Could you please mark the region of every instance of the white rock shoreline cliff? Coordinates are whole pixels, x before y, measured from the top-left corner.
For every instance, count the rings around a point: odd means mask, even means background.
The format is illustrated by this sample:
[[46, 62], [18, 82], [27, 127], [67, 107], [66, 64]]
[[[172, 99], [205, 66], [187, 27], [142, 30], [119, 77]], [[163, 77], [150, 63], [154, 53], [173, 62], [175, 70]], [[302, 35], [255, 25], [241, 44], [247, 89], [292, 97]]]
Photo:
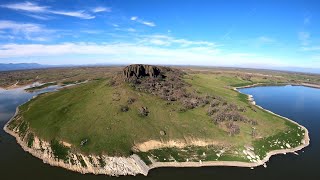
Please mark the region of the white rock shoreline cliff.
[[[221, 161], [188, 162], [154, 162], [150, 165], [146, 165], [140, 158], [139, 156], [134, 154], [129, 157], [112, 157], [104, 155], [100, 156], [90, 155], [85, 155], [78, 153], [69, 153], [70, 159], [67, 163], [54, 157], [49, 143], [36, 137], [34, 139], [33, 146], [28, 147], [26, 139], [19, 137], [19, 133], [16, 129], [10, 130], [8, 127], [9, 123], [15, 119], [19, 111], [19, 107], [17, 107], [15, 115], [10, 119], [4, 127], [4, 131], [15, 137], [18, 144], [27, 152], [38, 158], [43, 160], [43, 162], [51, 165], [82, 173], [103, 174], [112, 176], [133, 175], [141, 174], [147, 176], [150, 169], [161, 167], [192, 167], [215, 166], [223, 166], [246, 167], [250, 168], [264, 165], [272, 155], [291, 153], [298, 151], [309, 145], [310, 139], [309, 140], [308, 130], [294, 121], [265, 109], [255, 104], [252, 96], [248, 96], [249, 101], [259, 108], [292, 122], [296, 124], [305, 131], [304, 138], [304, 142], [300, 146], [293, 148], [270, 151], [263, 159], [256, 162]], [[244, 88], [248, 87], [259, 86], [259, 84], [242, 87], [233, 88], [238, 92], [238, 88]], [[99, 163], [99, 159], [103, 159], [105, 164], [102, 168]], [[84, 161], [80, 162], [79, 158]], [[85, 166], [81, 165], [85, 162]]]

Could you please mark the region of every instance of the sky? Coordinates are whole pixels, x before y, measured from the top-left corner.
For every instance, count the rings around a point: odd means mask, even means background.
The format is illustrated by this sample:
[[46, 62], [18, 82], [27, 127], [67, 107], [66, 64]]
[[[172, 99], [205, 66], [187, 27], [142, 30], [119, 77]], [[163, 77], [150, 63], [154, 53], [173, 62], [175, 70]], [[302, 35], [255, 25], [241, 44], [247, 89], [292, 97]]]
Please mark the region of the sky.
[[0, 0], [0, 63], [34, 63], [58, 65], [65, 64], [128, 64], [135, 63], [189, 65], [253, 67], [266, 68], [283, 67], [320, 68], [320, 1], [302, 0], [236, 0], [232, 1], [222, 0], [62, 0], [31, 0], [27, 1], [15, 0]]

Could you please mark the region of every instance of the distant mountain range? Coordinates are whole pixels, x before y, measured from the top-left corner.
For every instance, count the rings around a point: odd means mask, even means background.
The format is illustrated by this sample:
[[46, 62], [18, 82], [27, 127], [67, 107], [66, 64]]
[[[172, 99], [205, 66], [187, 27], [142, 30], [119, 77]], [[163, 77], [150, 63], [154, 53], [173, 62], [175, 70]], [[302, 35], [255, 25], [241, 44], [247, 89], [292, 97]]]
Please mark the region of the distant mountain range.
[[[83, 67], [102, 66], [109, 66], [122, 65], [122, 66], [125, 64], [94, 64], [74, 65], [70, 65], [72, 64], [66, 65], [46, 65], [35, 63], [10, 63], [6, 64], [4, 63], [0, 63], [0, 71], [9, 71], [18, 70], [37, 69], [47, 68], [62, 67]], [[308, 68], [290, 67], [276, 67], [272, 68], [266, 68], [267, 69], [272, 70], [285, 71], [294, 72], [311, 73], [316, 74], [320, 74], [320, 68]], [[239, 68], [249, 68], [251, 67], [239, 66]], [[265, 69], [265, 68], [257, 67], [255, 68], [252, 69]]]
[[8, 64], [0, 63], [0, 71], [6, 71], [19, 70], [34, 69], [38, 69], [45, 68], [54, 67], [54, 66], [38, 64], [36, 63], [10, 63]]

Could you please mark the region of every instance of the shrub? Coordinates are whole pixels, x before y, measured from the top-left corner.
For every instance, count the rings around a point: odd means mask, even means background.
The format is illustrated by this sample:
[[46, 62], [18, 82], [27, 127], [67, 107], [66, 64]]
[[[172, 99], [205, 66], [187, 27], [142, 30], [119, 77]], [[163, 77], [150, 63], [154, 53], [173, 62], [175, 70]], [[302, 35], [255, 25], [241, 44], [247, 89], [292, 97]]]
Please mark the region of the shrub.
[[121, 105], [120, 108], [121, 113], [122, 112], [126, 112], [129, 111], [129, 107], [126, 105]]
[[180, 107], [178, 110], [178, 112], [182, 112], [180, 113], [185, 112], [188, 110], [184, 107]]
[[229, 135], [232, 136], [240, 133], [240, 127], [233, 122], [228, 122], [227, 121], [226, 126], [228, 129]]
[[128, 104], [132, 104], [137, 100], [135, 98], [129, 97], [127, 101]]
[[211, 116], [215, 113], [219, 111], [219, 109], [214, 107], [209, 107], [207, 113], [208, 116]]
[[240, 107], [237, 109], [241, 112], [246, 112], [246, 108], [244, 107]]
[[249, 120], [249, 122], [252, 123], [250, 124], [254, 126], [258, 125], [258, 122], [255, 120], [251, 120], [253, 119]]
[[213, 120], [217, 123], [225, 121], [241, 121], [246, 122], [247, 120], [247, 118], [243, 116], [243, 115], [236, 111], [228, 111], [222, 110], [224, 111], [219, 111], [213, 118]]
[[101, 168], [105, 167], [106, 163], [101, 155], [100, 157], [99, 155], [99, 158], [97, 158], [99, 162], [100, 167], [103, 167]]
[[258, 134], [256, 129], [253, 127], [252, 128], [251, 134], [252, 138], [255, 138], [257, 135]]
[[87, 167], [87, 165], [81, 155], [77, 155], [77, 159], [78, 159], [82, 167]]
[[108, 85], [112, 87], [116, 85], [116, 81], [114, 79], [110, 79], [108, 83]]
[[220, 103], [220, 101], [216, 99], [212, 100], [210, 103], [210, 107], [214, 107], [219, 105]]
[[227, 104], [225, 108], [225, 111], [237, 111], [238, 109], [237, 105], [233, 104]]
[[200, 101], [196, 98], [185, 98], [182, 102], [183, 107], [185, 107], [187, 109], [192, 109], [198, 106], [199, 102]]
[[140, 107], [139, 110], [139, 115], [142, 116], [148, 116], [149, 112], [148, 108], [146, 107]]
[[112, 98], [113, 101], [119, 101], [121, 99], [120, 94], [116, 92], [117, 93], [113, 93]]

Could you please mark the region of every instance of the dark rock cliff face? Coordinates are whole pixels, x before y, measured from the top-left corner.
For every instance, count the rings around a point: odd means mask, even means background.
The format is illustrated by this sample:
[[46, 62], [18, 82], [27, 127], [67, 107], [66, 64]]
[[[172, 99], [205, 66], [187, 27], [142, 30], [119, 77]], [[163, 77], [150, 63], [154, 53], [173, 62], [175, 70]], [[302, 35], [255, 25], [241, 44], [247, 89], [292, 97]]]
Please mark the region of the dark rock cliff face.
[[157, 66], [150, 65], [138, 64], [133, 64], [135, 65], [130, 65], [124, 68], [123, 73], [123, 74], [127, 80], [128, 79], [132, 77], [138, 78], [147, 77], [151, 77], [155, 78], [158, 77], [162, 77], [163, 75], [162, 70], [163, 69]]

